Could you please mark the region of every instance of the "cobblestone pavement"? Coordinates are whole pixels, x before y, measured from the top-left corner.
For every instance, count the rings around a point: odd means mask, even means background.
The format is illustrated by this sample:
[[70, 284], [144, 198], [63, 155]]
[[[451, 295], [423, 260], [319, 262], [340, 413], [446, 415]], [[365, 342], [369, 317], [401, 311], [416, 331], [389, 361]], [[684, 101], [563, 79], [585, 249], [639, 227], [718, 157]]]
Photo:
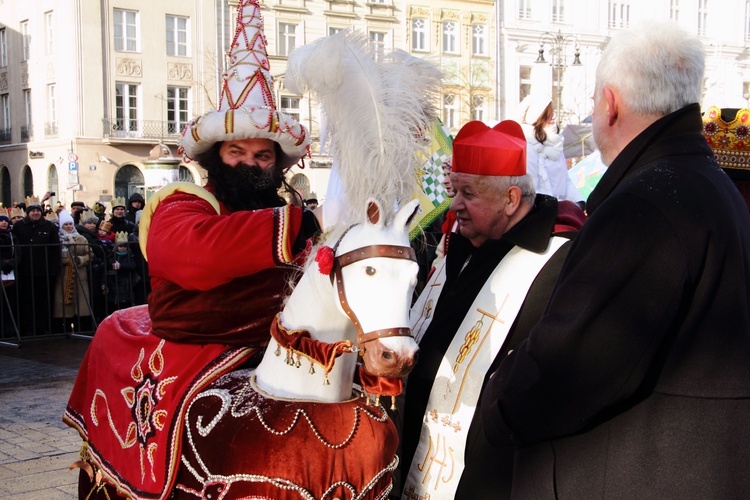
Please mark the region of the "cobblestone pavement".
[[77, 372], [89, 343], [89, 339], [73, 338], [59, 338], [25, 343], [19, 348], [0, 345], [0, 497], [25, 500], [51, 500], [76, 498], [78, 471], [68, 471], [69, 466], [77, 460], [81, 441], [76, 431], [63, 424], [61, 418]]

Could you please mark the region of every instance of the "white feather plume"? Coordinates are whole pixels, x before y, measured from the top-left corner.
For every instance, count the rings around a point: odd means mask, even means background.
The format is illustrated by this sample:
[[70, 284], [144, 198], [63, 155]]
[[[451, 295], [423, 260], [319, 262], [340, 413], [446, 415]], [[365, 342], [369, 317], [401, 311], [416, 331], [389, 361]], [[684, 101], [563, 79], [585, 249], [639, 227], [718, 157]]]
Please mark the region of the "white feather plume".
[[435, 118], [434, 102], [442, 74], [434, 64], [400, 51], [388, 54], [378, 62], [365, 34], [358, 32], [341, 32], [296, 49], [290, 56], [285, 77], [285, 87], [300, 94], [309, 91], [315, 95], [325, 113], [331, 140], [331, 152], [338, 167], [337, 177], [343, 194], [342, 215], [347, 222], [357, 222], [361, 217], [369, 196], [380, 199], [387, 220], [391, 218], [398, 206], [412, 200], [421, 163], [417, 153], [427, 147], [422, 135]]

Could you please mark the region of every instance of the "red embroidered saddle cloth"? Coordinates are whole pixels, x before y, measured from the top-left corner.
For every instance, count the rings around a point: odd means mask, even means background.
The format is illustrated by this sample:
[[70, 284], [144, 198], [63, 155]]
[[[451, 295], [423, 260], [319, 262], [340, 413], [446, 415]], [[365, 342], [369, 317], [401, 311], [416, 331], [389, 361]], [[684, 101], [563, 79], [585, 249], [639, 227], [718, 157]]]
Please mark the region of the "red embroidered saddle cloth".
[[253, 370], [240, 369], [224, 375], [195, 397], [186, 414], [186, 441], [183, 448], [181, 469], [175, 487], [175, 495], [179, 498], [235, 499], [242, 498], [284, 500], [317, 499], [321, 500], [346, 499], [386, 499], [392, 487], [392, 472], [399, 462], [396, 456], [398, 441], [397, 431], [385, 410], [379, 406], [367, 406], [363, 398], [337, 403], [323, 403], [300, 400], [276, 400], [256, 391], [252, 384]]
[[245, 347], [233, 348], [218, 344], [179, 344], [151, 335], [151, 322], [145, 305], [117, 311], [101, 323], [84, 358], [63, 417], [64, 422], [77, 430], [90, 449], [91, 459], [101, 470], [106, 480], [126, 496], [150, 499], [165, 499], [173, 489], [181, 451], [185, 412], [193, 397], [223, 374], [238, 366], [258, 349]]

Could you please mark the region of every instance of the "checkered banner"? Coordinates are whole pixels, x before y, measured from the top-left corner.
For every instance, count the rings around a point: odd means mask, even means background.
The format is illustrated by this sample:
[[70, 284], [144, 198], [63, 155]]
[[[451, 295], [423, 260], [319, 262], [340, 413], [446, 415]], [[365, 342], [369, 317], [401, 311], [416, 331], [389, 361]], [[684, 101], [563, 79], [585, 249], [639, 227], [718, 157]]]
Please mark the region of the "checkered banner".
[[436, 120], [431, 126], [427, 136], [430, 141], [429, 151], [430, 155], [426, 160], [419, 174], [418, 187], [415, 195], [420, 201], [420, 212], [412, 223], [409, 235], [411, 241], [416, 237], [437, 218], [447, 210], [451, 202], [443, 185], [442, 163], [452, 158], [452, 147], [453, 139], [448, 130], [440, 120]]

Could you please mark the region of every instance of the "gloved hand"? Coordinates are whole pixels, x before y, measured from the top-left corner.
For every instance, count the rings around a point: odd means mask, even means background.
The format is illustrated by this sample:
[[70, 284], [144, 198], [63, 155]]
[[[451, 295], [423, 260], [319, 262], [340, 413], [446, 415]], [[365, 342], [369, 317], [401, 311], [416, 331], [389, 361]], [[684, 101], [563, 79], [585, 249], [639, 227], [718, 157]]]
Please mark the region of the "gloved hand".
[[321, 229], [319, 225], [316, 217], [312, 210], [307, 208], [303, 209], [301, 229], [292, 248], [294, 254], [297, 254], [306, 248], [306, 243], [308, 239], [321, 233]]

